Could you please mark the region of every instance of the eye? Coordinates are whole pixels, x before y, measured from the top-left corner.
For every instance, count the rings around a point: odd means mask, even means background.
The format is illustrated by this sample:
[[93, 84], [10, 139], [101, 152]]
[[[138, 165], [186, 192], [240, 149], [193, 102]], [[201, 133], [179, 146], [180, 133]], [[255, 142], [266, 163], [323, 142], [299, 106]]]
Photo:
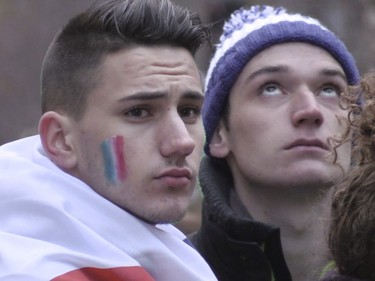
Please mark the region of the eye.
[[283, 93], [279, 85], [278, 85], [274, 83], [269, 83], [261, 87], [260, 91], [260, 95], [265, 96], [272, 96], [281, 95]]
[[149, 117], [151, 114], [148, 108], [140, 107], [134, 107], [136, 108], [132, 108], [124, 112], [124, 115], [128, 117], [137, 119]]
[[342, 91], [340, 88], [340, 87], [333, 85], [327, 85], [323, 87], [319, 93], [320, 96], [329, 97], [339, 97], [341, 95]]
[[200, 107], [192, 106], [188, 106], [184, 107], [183, 106], [180, 110], [179, 108], [179, 114], [183, 120], [184, 119], [186, 121], [191, 123], [196, 122], [197, 118], [199, 118], [201, 114], [201, 109]]

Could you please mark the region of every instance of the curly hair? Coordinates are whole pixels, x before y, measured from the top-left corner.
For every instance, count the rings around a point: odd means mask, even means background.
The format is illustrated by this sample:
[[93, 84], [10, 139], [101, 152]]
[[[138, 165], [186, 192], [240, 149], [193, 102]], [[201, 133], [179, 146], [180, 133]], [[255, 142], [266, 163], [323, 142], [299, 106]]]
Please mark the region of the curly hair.
[[[337, 144], [336, 148], [346, 141], [353, 141], [352, 156], [352, 168], [344, 181], [339, 184], [333, 197], [332, 208], [332, 215], [328, 241], [332, 256], [336, 264], [339, 273], [363, 279], [375, 280], [375, 158], [375, 71], [364, 76], [359, 85], [350, 87], [348, 92], [342, 95], [342, 107], [349, 109], [348, 130], [346, 137]], [[349, 129], [353, 134], [349, 135]]]

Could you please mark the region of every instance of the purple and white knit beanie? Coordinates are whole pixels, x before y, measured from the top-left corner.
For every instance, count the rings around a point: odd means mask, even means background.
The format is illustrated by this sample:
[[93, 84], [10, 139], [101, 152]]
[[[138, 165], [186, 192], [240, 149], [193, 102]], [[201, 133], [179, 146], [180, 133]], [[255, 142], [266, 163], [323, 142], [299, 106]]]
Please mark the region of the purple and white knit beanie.
[[224, 24], [222, 36], [210, 64], [207, 74], [205, 88], [205, 101], [203, 107], [203, 122], [206, 133], [205, 153], [210, 156], [209, 145], [210, 141], [219, 121], [223, 114], [229, 93], [235, 82], [245, 66], [252, 58], [260, 52], [269, 47], [276, 44], [288, 42], [303, 42], [318, 46], [324, 49], [334, 57], [342, 67], [346, 75], [349, 86], [358, 83], [360, 76], [354, 59], [347, 49], [343, 42], [332, 32], [325, 27], [316, 19], [298, 14], [288, 14], [286, 10], [281, 7], [275, 8], [268, 6], [253, 6], [247, 9], [242, 8], [234, 12], [229, 20]]

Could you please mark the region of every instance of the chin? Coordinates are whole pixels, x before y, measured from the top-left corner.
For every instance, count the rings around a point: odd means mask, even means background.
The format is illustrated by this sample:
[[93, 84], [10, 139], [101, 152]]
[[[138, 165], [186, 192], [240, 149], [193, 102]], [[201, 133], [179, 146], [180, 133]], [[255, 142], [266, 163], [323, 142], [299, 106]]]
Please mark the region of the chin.
[[307, 181], [330, 182], [334, 182], [343, 178], [346, 172], [347, 168], [338, 164], [332, 165], [334, 164], [323, 162], [324, 163], [317, 162], [319, 163], [313, 163], [310, 165], [306, 164], [304, 167], [300, 167], [296, 168], [294, 174], [298, 177], [300, 181], [304, 181], [309, 180]]
[[156, 217], [152, 217], [150, 221], [155, 224], [173, 224], [181, 220], [184, 216], [185, 212], [179, 215], [173, 214], [172, 216], [171, 214], [158, 216]]
[[280, 174], [274, 176], [272, 182], [269, 182], [271, 185], [278, 186], [278, 188], [289, 189], [293, 189], [297, 188], [299, 190], [309, 189], [316, 190], [320, 188], [320, 187], [325, 189], [331, 187], [338, 182], [343, 179], [344, 173], [341, 169], [334, 169], [326, 167], [306, 167], [306, 169], [295, 169], [292, 174], [287, 172]]
[[174, 205], [169, 207], [169, 208], [164, 205], [163, 208], [159, 208], [155, 210], [150, 210], [143, 216], [142, 217], [147, 221], [151, 222], [155, 224], [165, 224], [174, 223], [182, 219], [187, 211], [188, 205], [189, 204], [179, 205], [174, 204]]
[[339, 182], [339, 181], [343, 178], [337, 175], [339, 174], [325, 174], [319, 173], [321, 174], [309, 174], [301, 175], [300, 177], [296, 177], [292, 186], [294, 185], [296, 187], [306, 189], [304, 190], [312, 189], [311, 191], [325, 190], [329, 189]]

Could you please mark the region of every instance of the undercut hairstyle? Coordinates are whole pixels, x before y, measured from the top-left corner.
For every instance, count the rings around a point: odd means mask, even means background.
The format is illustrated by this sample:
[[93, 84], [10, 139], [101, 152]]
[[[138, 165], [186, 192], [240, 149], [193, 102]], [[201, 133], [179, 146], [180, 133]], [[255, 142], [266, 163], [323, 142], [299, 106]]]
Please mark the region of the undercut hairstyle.
[[[352, 87], [348, 93], [343, 96], [343, 102], [349, 110], [349, 127], [353, 134], [352, 160], [353, 164], [352, 170], [348, 174], [346, 179], [338, 186], [333, 198], [331, 224], [329, 234], [329, 246], [338, 271], [341, 274], [358, 278], [362, 280], [375, 280], [375, 72], [365, 75], [358, 86]], [[357, 100], [361, 100], [360, 104]]]
[[182, 7], [175, 5], [168, 0], [112, 0], [105, 2], [97, 2], [86, 11], [72, 18], [67, 24], [55, 37], [46, 53], [42, 66], [41, 79], [42, 112], [53, 111], [63, 112], [78, 120], [82, 117], [85, 107], [88, 94], [100, 83], [100, 68], [104, 55], [112, 54], [125, 49], [140, 46], [166, 45], [185, 48], [194, 56], [201, 45], [210, 40], [210, 30], [202, 24], [198, 15]]

